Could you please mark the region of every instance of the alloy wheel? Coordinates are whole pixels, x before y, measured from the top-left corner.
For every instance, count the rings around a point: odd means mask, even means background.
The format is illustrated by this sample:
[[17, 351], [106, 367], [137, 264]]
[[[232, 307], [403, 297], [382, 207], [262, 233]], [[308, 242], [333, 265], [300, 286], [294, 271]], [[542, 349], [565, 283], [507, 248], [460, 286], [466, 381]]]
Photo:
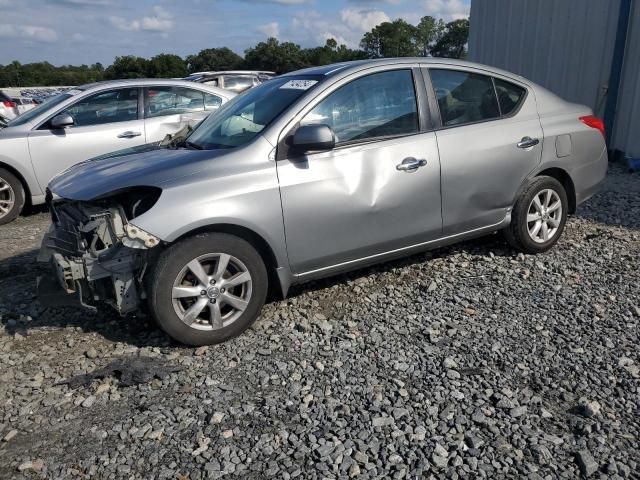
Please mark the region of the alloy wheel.
[[536, 194], [530, 204], [527, 212], [527, 227], [530, 238], [537, 243], [545, 243], [553, 239], [557, 232], [562, 220], [563, 213], [561, 200], [557, 192], [551, 189], [544, 189]]
[[192, 328], [199, 330], [215, 330], [229, 326], [241, 316], [248, 305], [252, 294], [252, 280], [251, 275], [244, 263], [234, 256], [223, 253], [213, 253], [200, 256], [192, 260], [180, 271], [175, 280], [172, 289], [172, 301], [174, 309], [181, 321]]
[[13, 207], [15, 202], [15, 194], [13, 189], [7, 181], [0, 177], [0, 218], [1, 218], [9, 214]]

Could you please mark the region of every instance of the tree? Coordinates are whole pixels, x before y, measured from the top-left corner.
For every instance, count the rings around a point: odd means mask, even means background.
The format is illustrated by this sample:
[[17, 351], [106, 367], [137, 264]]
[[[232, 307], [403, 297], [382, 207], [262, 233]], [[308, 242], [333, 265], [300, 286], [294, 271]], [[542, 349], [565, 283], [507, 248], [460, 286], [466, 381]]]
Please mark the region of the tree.
[[187, 75], [187, 64], [180, 56], [172, 54], [159, 54], [150, 59], [148, 63], [147, 76], [157, 78], [180, 78]]
[[256, 46], [245, 51], [245, 66], [250, 69], [274, 71], [279, 74], [299, 69], [306, 65], [303, 53], [299, 45], [289, 42], [280, 43], [276, 38], [271, 37], [264, 42], [260, 42]]
[[469, 19], [459, 19], [446, 24], [444, 31], [431, 50], [431, 54], [435, 56], [453, 58], [464, 58], [466, 55], [466, 46], [468, 42], [469, 28]]
[[131, 55], [126, 56], [116, 57], [112, 65], [106, 69], [104, 75], [105, 79], [116, 79], [139, 78], [148, 77], [149, 65], [149, 61], [141, 57], [138, 57]]
[[402, 19], [398, 19], [391, 22], [384, 22], [374, 28], [369, 32], [365, 33], [360, 44], [361, 48], [372, 58], [414, 56], [418, 54], [418, 49], [416, 43], [416, 34], [417, 28]]
[[201, 50], [198, 54], [187, 56], [186, 60], [189, 72], [228, 70], [238, 69], [241, 65], [244, 59], [228, 48], [225, 47], [221, 48], [213, 48]]
[[416, 47], [420, 56], [427, 56], [431, 53], [431, 49], [443, 33], [445, 26], [443, 19], [436, 20], [433, 16], [423, 16], [416, 27], [415, 38]]

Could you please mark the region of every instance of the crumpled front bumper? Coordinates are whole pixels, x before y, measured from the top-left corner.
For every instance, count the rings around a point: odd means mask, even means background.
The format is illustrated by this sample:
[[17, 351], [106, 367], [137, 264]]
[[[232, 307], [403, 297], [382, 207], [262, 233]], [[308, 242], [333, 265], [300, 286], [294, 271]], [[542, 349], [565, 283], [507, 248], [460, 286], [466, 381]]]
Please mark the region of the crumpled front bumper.
[[110, 303], [119, 313], [124, 314], [137, 310], [144, 296], [142, 277], [146, 267], [147, 249], [158, 244], [158, 240], [124, 221], [117, 208], [102, 211], [74, 204], [67, 212], [53, 212], [54, 221], [43, 239], [38, 261], [50, 263], [51, 273], [38, 279], [38, 297], [43, 306], [80, 305], [94, 309], [98, 302]]

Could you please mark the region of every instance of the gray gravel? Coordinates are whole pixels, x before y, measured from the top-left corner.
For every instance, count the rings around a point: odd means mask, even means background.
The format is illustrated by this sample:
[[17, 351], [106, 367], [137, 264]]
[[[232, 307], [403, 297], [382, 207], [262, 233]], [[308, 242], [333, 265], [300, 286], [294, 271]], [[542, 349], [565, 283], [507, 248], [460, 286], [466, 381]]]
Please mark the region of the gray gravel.
[[[269, 303], [255, 326], [236, 340], [214, 347], [191, 349], [175, 345], [144, 318], [120, 319], [109, 311], [94, 313], [69, 309], [43, 310], [35, 299], [34, 280], [41, 267], [34, 263], [36, 245], [48, 222], [46, 213], [34, 213], [0, 230], [0, 478], [157, 478], [194, 480], [208, 478], [504, 478], [634, 478], [640, 470], [640, 357], [638, 344], [640, 315], [640, 178], [613, 166], [604, 190], [571, 218], [561, 242], [548, 254], [535, 256], [516, 255], [497, 235], [297, 288], [290, 299]], [[118, 374], [102, 376], [90, 384], [71, 389], [68, 379], [120, 363], [140, 357], [150, 357], [173, 372], [162, 376], [147, 371], [134, 386], [121, 386]]]

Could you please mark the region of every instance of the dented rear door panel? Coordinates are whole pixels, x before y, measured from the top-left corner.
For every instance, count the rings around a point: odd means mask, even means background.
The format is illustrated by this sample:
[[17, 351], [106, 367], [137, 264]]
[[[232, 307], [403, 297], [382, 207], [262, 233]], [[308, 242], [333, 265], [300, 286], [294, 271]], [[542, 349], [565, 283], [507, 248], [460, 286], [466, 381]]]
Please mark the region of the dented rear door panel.
[[[538, 116], [534, 96], [530, 94], [518, 113], [513, 117], [436, 130], [438, 147], [441, 161], [442, 184], [443, 232], [447, 236], [497, 224], [503, 221], [512, 207], [521, 186], [526, 179], [540, 164], [543, 145], [543, 133]], [[524, 136], [540, 140], [536, 146], [518, 149], [517, 144]]]

